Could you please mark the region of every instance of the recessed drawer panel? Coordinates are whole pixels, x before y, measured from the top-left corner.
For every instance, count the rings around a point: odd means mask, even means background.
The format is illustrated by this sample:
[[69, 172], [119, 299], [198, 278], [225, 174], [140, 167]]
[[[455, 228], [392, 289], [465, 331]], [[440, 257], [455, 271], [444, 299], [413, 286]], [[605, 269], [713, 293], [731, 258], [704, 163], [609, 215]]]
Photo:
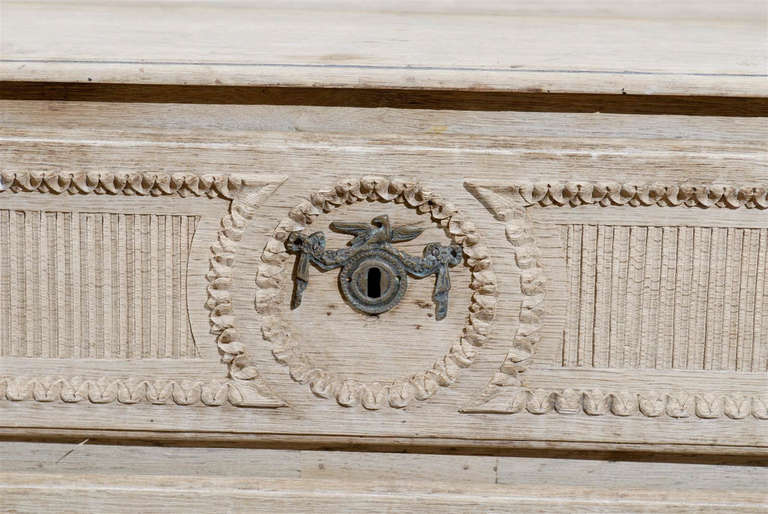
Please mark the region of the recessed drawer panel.
[[126, 438], [347, 443], [419, 446], [624, 448], [725, 453], [763, 453], [768, 445], [768, 206], [764, 126], [759, 120], [695, 117], [501, 113], [304, 107], [76, 103], [7, 101], [0, 174], [0, 406], [6, 433], [74, 433]]

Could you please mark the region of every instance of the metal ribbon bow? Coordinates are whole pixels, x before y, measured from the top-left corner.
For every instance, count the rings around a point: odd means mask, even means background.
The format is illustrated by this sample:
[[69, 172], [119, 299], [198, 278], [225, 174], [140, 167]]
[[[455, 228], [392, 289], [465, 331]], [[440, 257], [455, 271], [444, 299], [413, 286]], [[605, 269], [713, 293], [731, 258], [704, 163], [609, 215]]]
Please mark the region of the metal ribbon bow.
[[[461, 245], [453, 244], [447, 246], [432, 242], [425, 246], [422, 257], [414, 257], [394, 247], [393, 243], [408, 241], [417, 237], [426, 229], [409, 225], [391, 227], [388, 216], [382, 215], [372, 219], [371, 224], [357, 223], [333, 222], [330, 226], [332, 230], [354, 236], [347, 247], [336, 250], [325, 250], [326, 240], [323, 232], [315, 232], [308, 236], [300, 233], [292, 233], [285, 244], [288, 251], [298, 255], [295, 268], [295, 287], [291, 304], [292, 309], [299, 308], [309, 280], [309, 263], [324, 271], [359, 264], [355, 259], [362, 251], [373, 260], [377, 255], [386, 260], [394, 258], [408, 274], [416, 278], [422, 278], [435, 274], [436, 279], [432, 297], [436, 306], [436, 319], [440, 320], [446, 317], [448, 306], [448, 297], [451, 286], [448, 268], [459, 264], [462, 260]], [[347, 300], [357, 309], [366, 312], [359, 302], [345, 295]], [[382, 306], [380, 312], [391, 309], [400, 301], [401, 295], [390, 304]], [[402, 288], [407, 287], [404, 281]]]

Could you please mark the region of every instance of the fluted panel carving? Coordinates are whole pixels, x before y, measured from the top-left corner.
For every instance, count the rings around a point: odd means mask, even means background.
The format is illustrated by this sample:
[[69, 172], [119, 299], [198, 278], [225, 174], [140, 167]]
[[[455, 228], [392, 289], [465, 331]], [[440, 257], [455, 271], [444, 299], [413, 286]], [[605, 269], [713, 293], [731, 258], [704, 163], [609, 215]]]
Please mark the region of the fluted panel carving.
[[194, 358], [198, 355], [187, 318], [186, 272], [191, 243], [198, 220], [197, 216], [140, 214], [62, 212], [0, 209], [0, 356], [93, 359], [119, 359]]
[[747, 372], [765, 372], [768, 368], [768, 292], [766, 281], [768, 249], [768, 229], [674, 226], [621, 226], [572, 224], [561, 226], [569, 288], [569, 300], [562, 349], [562, 367], [724, 370]]

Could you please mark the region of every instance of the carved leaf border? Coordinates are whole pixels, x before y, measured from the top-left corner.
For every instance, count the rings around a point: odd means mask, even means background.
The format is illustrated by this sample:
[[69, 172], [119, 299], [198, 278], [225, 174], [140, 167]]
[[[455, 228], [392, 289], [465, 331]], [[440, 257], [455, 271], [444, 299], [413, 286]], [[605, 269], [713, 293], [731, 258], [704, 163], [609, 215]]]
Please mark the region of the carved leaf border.
[[524, 412], [535, 414], [555, 413], [560, 414], [574, 414], [583, 413], [592, 416], [600, 416], [610, 414], [623, 417], [638, 415], [649, 417], [667, 416], [673, 418], [685, 418], [693, 416], [705, 419], [716, 419], [725, 416], [732, 419], [744, 419], [751, 415], [758, 420], [768, 420], [768, 394], [761, 395], [752, 393], [721, 393], [678, 391], [661, 392], [651, 391], [614, 391], [565, 389], [561, 390], [537, 389], [514, 387], [506, 391], [504, 396], [491, 397], [484, 403], [462, 409], [462, 412], [473, 413], [510, 414]]
[[9, 377], [0, 377], [0, 398], [12, 401], [24, 401], [78, 403], [84, 401], [96, 404], [118, 403], [123, 404], [149, 403], [156, 405], [164, 405], [175, 404], [181, 406], [197, 405], [212, 406], [220, 406], [228, 403], [237, 407], [281, 407], [286, 404], [281, 400], [265, 396], [261, 389], [249, 383], [232, 380], [200, 380], [192, 377], [186, 378], [179, 377], [174, 379], [152, 378], [143, 379], [118, 377], [106, 377], [92, 378], [53, 376], [37, 377], [19, 376]]
[[35, 192], [55, 194], [67, 193], [72, 195], [79, 194], [159, 196], [165, 195], [221, 197], [232, 201], [245, 184], [244, 177], [227, 174], [216, 174], [198, 175], [186, 173], [137, 172], [117, 173], [85, 172], [12, 172], [0, 171], [0, 193], [6, 191], [17, 192]]
[[653, 205], [673, 207], [680, 206], [706, 208], [745, 208], [768, 209], [768, 185], [755, 185], [735, 186], [727, 184], [659, 183], [634, 184], [628, 183], [587, 181], [555, 182], [523, 182], [506, 186], [483, 184], [468, 181], [464, 183], [470, 191], [483, 188], [511, 196], [515, 202], [525, 207], [536, 205], [543, 207], [569, 205], [574, 206], [596, 204], [603, 206], [649, 206]]

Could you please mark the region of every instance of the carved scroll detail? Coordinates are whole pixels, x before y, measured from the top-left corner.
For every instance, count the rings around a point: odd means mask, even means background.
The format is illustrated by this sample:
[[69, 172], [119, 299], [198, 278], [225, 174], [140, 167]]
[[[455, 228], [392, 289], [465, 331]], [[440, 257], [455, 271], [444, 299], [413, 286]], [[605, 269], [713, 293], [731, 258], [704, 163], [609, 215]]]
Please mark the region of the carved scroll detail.
[[612, 415], [624, 417], [631, 416], [686, 418], [694, 416], [705, 419], [716, 419], [724, 416], [733, 419], [743, 419], [751, 416], [760, 420], [768, 420], [768, 396], [751, 393], [721, 393], [680, 391], [658, 392], [612, 391], [563, 389], [565, 390], [531, 389], [520, 387], [506, 389], [504, 396], [495, 397], [484, 403], [462, 409], [465, 413], [485, 413], [512, 414], [526, 412], [533, 414], [578, 414], [583, 413], [591, 416]]
[[277, 399], [268, 391], [251, 382], [232, 380], [211, 380], [205, 381], [192, 378], [146, 379], [103, 377], [92, 379], [77, 377], [20, 377], [0, 377], [0, 399], [15, 401], [22, 401], [78, 403], [84, 401], [99, 404], [115, 403], [128, 404], [148, 403], [162, 405], [173, 404], [185, 406], [190, 405], [220, 406], [226, 404], [241, 407], [280, 407], [286, 405], [281, 400]]
[[[441, 386], [446, 387], [456, 382], [460, 369], [469, 366], [473, 361], [479, 347], [486, 343], [495, 314], [496, 296], [496, 280], [488, 250], [481, 240], [480, 234], [472, 223], [464, 220], [457, 209], [434, 194], [423, 190], [420, 185], [382, 177], [365, 177], [358, 179], [353, 178], [340, 181], [330, 190], [315, 193], [289, 212], [289, 217], [280, 222], [266, 246], [257, 277], [256, 309], [262, 316], [262, 333], [265, 340], [272, 344], [274, 359], [288, 367], [292, 378], [302, 384], [307, 384], [315, 395], [325, 398], [335, 398], [340, 405], [349, 406], [360, 404], [367, 409], [379, 409], [388, 405], [394, 408], [406, 407], [413, 399], [425, 400], [433, 396]], [[307, 355], [302, 353], [283, 316], [284, 303], [281, 284], [288, 280], [286, 265], [289, 255], [286, 251], [285, 242], [292, 233], [300, 232], [320, 214], [345, 204], [353, 204], [364, 200], [374, 200], [402, 203], [422, 214], [428, 213], [432, 219], [446, 229], [454, 242], [461, 245], [472, 276], [470, 286], [474, 291], [463, 333], [446, 354], [429, 369], [411, 376], [384, 382], [367, 383], [346, 378], [339, 374], [315, 366]]]

